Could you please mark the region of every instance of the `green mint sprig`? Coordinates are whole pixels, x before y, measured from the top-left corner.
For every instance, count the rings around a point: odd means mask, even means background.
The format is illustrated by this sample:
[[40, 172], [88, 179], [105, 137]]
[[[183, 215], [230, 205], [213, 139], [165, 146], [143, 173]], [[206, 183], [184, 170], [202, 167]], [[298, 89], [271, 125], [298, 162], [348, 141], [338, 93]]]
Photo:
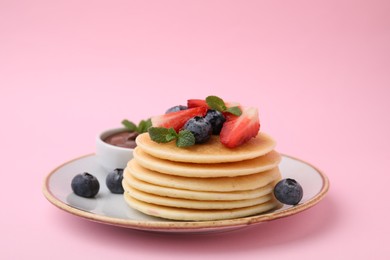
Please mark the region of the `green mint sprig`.
[[195, 144], [195, 138], [193, 134], [188, 130], [181, 130], [178, 134], [173, 128], [155, 127], [150, 127], [148, 130], [149, 135], [152, 140], [158, 143], [167, 143], [172, 141], [176, 139], [176, 146], [179, 147], [186, 147], [191, 146]]
[[216, 110], [220, 112], [227, 112], [237, 116], [240, 116], [242, 113], [241, 109], [237, 106], [231, 107], [226, 107], [225, 102], [220, 98], [216, 96], [210, 96], [206, 97], [206, 102], [208, 106], [212, 109]]
[[129, 131], [133, 132], [144, 133], [148, 131], [148, 130], [152, 125], [151, 119], [150, 118], [146, 120], [141, 120], [138, 125], [126, 119], [125, 119], [121, 122]]

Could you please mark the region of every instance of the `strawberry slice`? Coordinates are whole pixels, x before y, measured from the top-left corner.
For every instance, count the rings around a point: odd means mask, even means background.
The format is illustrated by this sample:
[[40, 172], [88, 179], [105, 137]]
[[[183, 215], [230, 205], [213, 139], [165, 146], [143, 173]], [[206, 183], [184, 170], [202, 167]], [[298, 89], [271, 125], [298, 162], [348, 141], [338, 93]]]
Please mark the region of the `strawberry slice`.
[[[190, 108], [198, 107], [203, 106], [209, 108], [210, 108], [205, 100], [199, 99], [191, 99], [187, 100], [187, 107]], [[230, 107], [232, 107], [237, 106], [241, 108], [241, 107], [240, 103], [236, 102], [225, 102], [225, 106], [229, 108]]]
[[200, 116], [202, 117], [206, 115], [207, 111], [207, 107], [201, 106], [199, 107], [191, 108], [184, 110], [179, 111], [161, 115], [152, 117], [151, 119], [152, 123], [152, 126], [155, 127], [174, 128], [176, 132], [180, 131], [181, 129], [188, 120], [196, 116]]
[[222, 144], [229, 148], [233, 148], [241, 145], [245, 143], [251, 139], [251, 138], [256, 137], [259, 131], [260, 127], [258, 112], [257, 108], [245, 108], [241, 116], [234, 118], [225, 122], [220, 133], [220, 140]]
[[201, 107], [207, 107], [208, 109], [208, 106], [205, 100], [197, 99], [189, 99], [191, 100], [187, 100], [187, 106], [188, 108]]
[[228, 112], [223, 112], [224, 118], [225, 116], [226, 121], [231, 121], [236, 120], [239, 116], [234, 115]]

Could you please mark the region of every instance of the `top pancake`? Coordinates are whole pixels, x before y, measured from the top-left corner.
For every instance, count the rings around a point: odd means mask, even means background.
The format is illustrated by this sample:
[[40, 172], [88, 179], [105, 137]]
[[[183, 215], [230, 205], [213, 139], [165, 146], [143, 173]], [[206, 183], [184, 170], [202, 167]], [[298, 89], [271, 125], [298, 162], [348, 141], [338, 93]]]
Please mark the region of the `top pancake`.
[[251, 159], [264, 155], [272, 151], [276, 145], [276, 143], [270, 136], [260, 132], [257, 136], [241, 146], [232, 149], [224, 146], [220, 141], [219, 136], [213, 135], [207, 143], [199, 144], [184, 148], [177, 147], [174, 141], [167, 143], [157, 143], [151, 140], [149, 134], [145, 133], [138, 136], [136, 140], [137, 146], [147, 153], [158, 158], [163, 159], [180, 162], [199, 163], [212, 163], [233, 162]]

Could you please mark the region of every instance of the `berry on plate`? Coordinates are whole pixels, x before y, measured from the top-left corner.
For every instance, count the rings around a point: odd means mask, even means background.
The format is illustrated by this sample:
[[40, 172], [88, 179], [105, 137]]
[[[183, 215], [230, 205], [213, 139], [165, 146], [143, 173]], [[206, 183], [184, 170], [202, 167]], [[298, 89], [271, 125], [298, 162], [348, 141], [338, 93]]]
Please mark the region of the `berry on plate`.
[[72, 179], [71, 183], [71, 187], [74, 193], [79, 196], [87, 198], [91, 198], [95, 196], [98, 192], [100, 187], [99, 182], [96, 177], [86, 172], [83, 173], [79, 174], [78, 174]]
[[301, 200], [303, 196], [303, 188], [296, 180], [288, 178], [287, 179], [283, 179], [277, 183], [275, 187], [274, 188], [274, 194], [276, 199], [283, 203], [287, 205], [297, 205]]
[[241, 145], [248, 141], [252, 138], [257, 136], [260, 128], [260, 124], [259, 120], [258, 111], [256, 108], [251, 107], [249, 108], [245, 108], [242, 112], [241, 116], [235, 118], [230, 120], [226, 121], [223, 126], [220, 133], [220, 139], [222, 144], [229, 148], [233, 148]]
[[107, 187], [110, 191], [111, 192], [115, 194], [123, 194], [124, 192], [124, 190], [122, 186], [123, 174], [123, 169], [118, 168], [116, 169], [115, 169], [108, 174], [106, 178], [106, 185]]
[[196, 116], [204, 117], [207, 112], [207, 107], [201, 107], [203, 106], [199, 107], [191, 108], [185, 110], [181, 110], [179, 111], [152, 117], [151, 119], [153, 127], [157, 127], [172, 128], [177, 132], [181, 129], [188, 120]]

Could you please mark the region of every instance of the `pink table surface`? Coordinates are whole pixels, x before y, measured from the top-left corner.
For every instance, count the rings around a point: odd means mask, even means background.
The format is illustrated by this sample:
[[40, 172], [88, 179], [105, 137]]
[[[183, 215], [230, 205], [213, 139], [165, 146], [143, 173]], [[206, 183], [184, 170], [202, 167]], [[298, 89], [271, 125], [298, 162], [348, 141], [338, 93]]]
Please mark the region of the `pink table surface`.
[[[390, 104], [390, 1], [301, 1], [0, 1], [0, 52], [1, 186], [0, 259], [165, 259], [331, 259], [390, 259], [389, 189]], [[94, 152], [94, 138], [101, 130], [119, 126], [123, 117], [136, 121], [162, 112], [171, 105], [184, 104], [188, 98], [202, 98], [214, 93], [226, 99], [259, 108], [262, 130], [272, 135], [278, 142], [278, 151], [309, 161], [326, 173], [331, 183], [329, 194], [319, 205], [298, 215], [233, 232], [207, 235], [169, 235], [135, 231], [91, 222], [66, 213], [51, 205], [44, 197], [41, 190], [44, 177], [59, 164], [76, 157]]]

